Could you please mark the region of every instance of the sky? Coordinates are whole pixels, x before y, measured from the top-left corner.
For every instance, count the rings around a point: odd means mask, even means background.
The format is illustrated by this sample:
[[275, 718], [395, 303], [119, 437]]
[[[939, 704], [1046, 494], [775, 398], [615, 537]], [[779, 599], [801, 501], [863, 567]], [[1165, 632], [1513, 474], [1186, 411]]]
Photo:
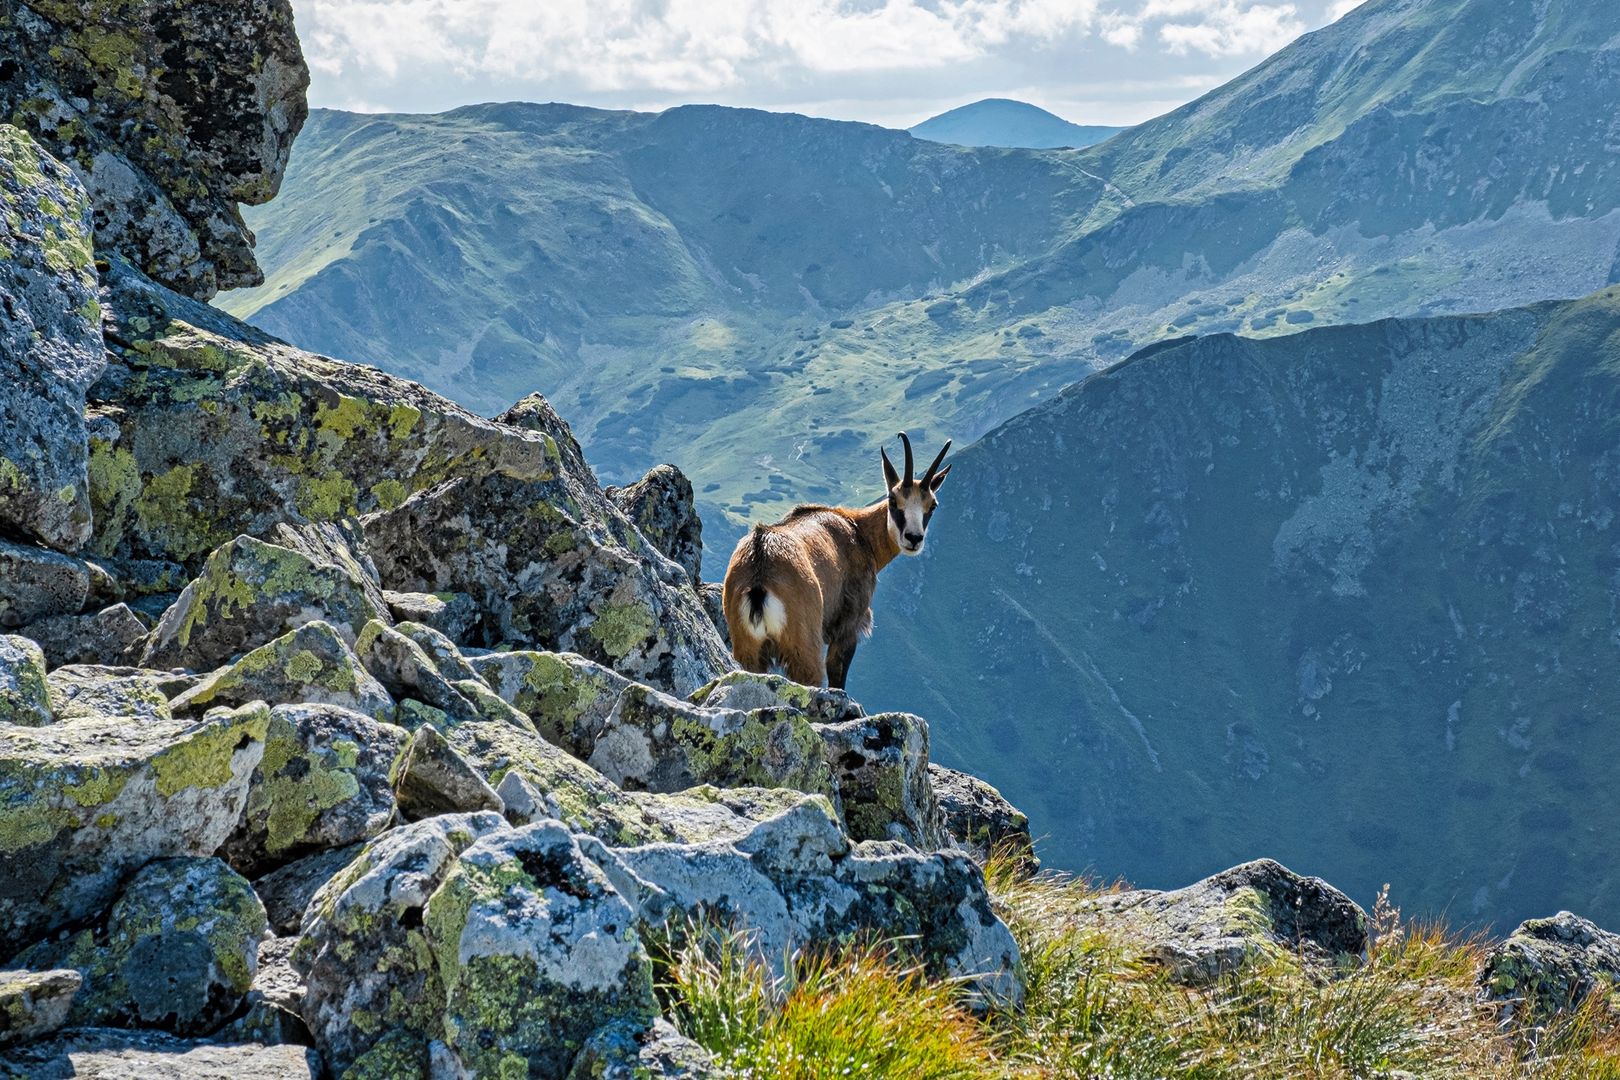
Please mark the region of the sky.
[[752, 107], [903, 127], [985, 96], [1024, 99], [1081, 124], [1132, 124], [1167, 111], [1226, 81], [1301, 35], [1336, 19], [1360, 0], [292, 0], [299, 32], [312, 73], [311, 104], [360, 111], [436, 112], [466, 104], [499, 100], [560, 101], [609, 108], [652, 110], [696, 102]]

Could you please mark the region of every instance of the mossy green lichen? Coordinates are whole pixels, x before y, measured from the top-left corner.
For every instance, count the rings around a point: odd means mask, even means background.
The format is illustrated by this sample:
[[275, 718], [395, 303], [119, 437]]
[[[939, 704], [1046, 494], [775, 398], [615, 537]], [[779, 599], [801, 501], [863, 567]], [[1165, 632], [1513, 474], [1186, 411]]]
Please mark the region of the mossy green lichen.
[[211, 713], [189, 735], [152, 759], [151, 766], [157, 791], [161, 796], [171, 796], [188, 787], [217, 788], [231, 781], [234, 775], [234, 758], [237, 751], [254, 742], [262, 743], [266, 737], [270, 716], [269, 707], [259, 703], [232, 711]]
[[623, 658], [642, 646], [655, 635], [657, 627], [653, 612], [645, 603], [636, 601], [606, 603], [601, 609], [587, 631], [589, 635], [600, 643], [608, 656], [616, 660]]

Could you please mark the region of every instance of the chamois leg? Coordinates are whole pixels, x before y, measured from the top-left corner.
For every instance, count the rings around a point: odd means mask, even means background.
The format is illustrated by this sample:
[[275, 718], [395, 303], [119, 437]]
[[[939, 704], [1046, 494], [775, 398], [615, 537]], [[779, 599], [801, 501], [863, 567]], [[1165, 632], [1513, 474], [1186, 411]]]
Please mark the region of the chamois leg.
[[767, 673], [768, 666], [764, 651], [764, 642], [758, 641], [746, 635], [733, 635], [733, 654], [738, 664], [743, 670], [756, 673]]
[[821, 687], [826, 680], [827, 670], [824, 658], [824, 646], [819, 639], [800, 637], [790, 643], [779, 643], [781, 663], [788, 677], [795, 682], [814, 687]]
[[827, 658], [828, 687], [842, 691], [845, 687], [849, 668], [856, 650], [859, 639], [852, 637], [845, 640], [835, 641], [829, 646]]

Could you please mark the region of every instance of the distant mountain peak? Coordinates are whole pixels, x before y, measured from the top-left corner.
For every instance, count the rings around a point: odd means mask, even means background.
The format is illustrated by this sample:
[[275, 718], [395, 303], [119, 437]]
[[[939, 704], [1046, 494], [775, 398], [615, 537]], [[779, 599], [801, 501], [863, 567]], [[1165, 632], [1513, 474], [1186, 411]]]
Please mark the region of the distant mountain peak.
[[1047, 110], [1026, 102], [1004, 98], [986, 98], [939, 114], [908, 129], [913, 136], [931, 141], [967, 146], [986, 146], [1039, 149], [1065, 147], [1080, 148], [1103, 141], [1123, 129], [1118, 127], [1077, 125]]

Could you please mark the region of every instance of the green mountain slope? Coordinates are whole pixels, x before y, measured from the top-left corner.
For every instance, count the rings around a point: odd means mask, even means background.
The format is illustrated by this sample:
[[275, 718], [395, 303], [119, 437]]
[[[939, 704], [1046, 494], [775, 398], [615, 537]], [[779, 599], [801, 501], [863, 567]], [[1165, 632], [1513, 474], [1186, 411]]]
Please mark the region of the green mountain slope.
[[1620, 878], [1609, 829], [1620, 808], [1611, 773], [1620, 749], [1620, 619], [1620, 288], [1585, 299], [1470, 317], [1380, 321], [1258, 341], [1224, 335], [1167, 343], [1093, 377], [1004, 425], [958, 456], [926, 557], [888, 572], [873, 641], [855, 659], [850, 690], [873, 706], [930, 709], [937, 757], [972, 764], [1028, 812], [1049, 861], [1164, 886], [1261, 851], [1369, 897], [1387, 880], [1405, 908], [1506, 925], [1533, 912], [1569, 908], [1620, 919]]
[[795, 500], [870, 498], [876, 445], [902, 425], [926, 440], [974, 438], [1082, 376], [1169, 336], [1234, 330], [1263, 337], [1314, 324], [1487, 310], [1586, 294], [1620, 276], [1620, 121], [1620, 7], [1547, 0], [1374, 0], [1189, 106], [1083, 151], [963, 149], [868, 126], [705, 106], [646, 116], [561, 106], [489, 105], [428, 117], [315, 114], [299, 140], [279, 199], [247, 212], [270, 280], [259, 289], [225, 295], [226, 308], [300, 344], [406, 373], [486, 413], [539, 388], [570, 418], [606, 480], [625, 480], [662, 459], [678, 462], [699, 486], [714, 565], [747, 521], [776, 517]]
[[1103, 141], [1125, 129], [1118, 127], [1075, 124], [1046, 110], [1025, 102], [1007, 99], [989, 98], [958, 107], [930, 118], [907, 129], [915, 137], [937, 142], [966, 146], [990, 146], [1041, 149], [1087, 147]]

